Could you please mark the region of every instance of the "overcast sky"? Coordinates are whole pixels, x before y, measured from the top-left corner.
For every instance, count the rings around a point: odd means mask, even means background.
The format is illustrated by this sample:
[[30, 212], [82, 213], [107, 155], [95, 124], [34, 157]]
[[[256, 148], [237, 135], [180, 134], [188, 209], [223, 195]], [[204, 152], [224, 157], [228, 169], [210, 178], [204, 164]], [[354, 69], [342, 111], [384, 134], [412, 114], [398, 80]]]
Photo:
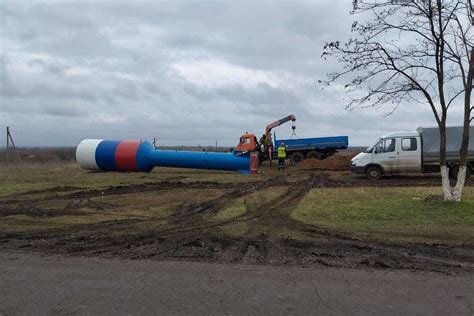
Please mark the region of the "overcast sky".
[[[413, 129], [422, 125], [432, 126], [435, 122], [428, 108], [418, 104], [404, 104], [392, 116], [384, 116], [391, 108], [356, 110], [349, 112], [345, 110], [343, 83], [322, 90], [317, 83], [327, 72], [340, 69], [337, 63], [320, 59], [325, 40], [347, 38], [354, 17], [349, 15], [352, 0], [274, 1], [75, 1], [1, 1], [1, 54], [0, 147], [5, 145], [5, 126], [9, 125], [18, 146], [40, 146], [75, 145], [84, 138], [124, 139], [149, 139], [157, 136], [159, 144], [207, 145], [216, 143], [233, 146], [245, 131], [261, 134], [266, 124], [289, 114], [297, 116], [297, 135], [301, 137], [349, 135], [351, 145], [368, 145], [381, 134], [391, 131]], [[275, 129], [278, 137], [291, 136], [291, 123]], [[450, 121], [458, 124], [462, 121], [457, 110]]]

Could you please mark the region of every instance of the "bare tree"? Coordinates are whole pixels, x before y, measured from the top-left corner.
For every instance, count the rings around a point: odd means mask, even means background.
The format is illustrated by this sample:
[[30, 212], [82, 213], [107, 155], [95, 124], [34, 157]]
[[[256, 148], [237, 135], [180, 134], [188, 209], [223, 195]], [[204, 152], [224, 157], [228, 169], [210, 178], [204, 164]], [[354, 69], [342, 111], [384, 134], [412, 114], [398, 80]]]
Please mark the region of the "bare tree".
[[[343, 77], [349, 82], [344, 86], [351, 99], [346, 108], [363, 107], [373, 107], [389, 103], [393, 105], [393, 111], [404, 101], [421, 102], [431, 109], [440, 131], [440, 166], [445, 200], [461, 201], [465, 180], [468, 160], [469, 128], [474, 110], [470, 103], [474, 68], [472, 0], [393, 0], [384, 2], [373, 0], [356, 2], [351, 13], [359, 17], [359, 21], [354, 22], [352, 26], [352, 36], [345, 44], [338, 41], [326, 43], [322, 58], [333, 57], [343, 64], [344, 70], [328, 74], [327, 85]], [[449, 109], [464, 96], [464, 123], [460, 165], [456, 185], [451, 187], [449, 177], [449, 167], [446, 160], [446, 125]]]

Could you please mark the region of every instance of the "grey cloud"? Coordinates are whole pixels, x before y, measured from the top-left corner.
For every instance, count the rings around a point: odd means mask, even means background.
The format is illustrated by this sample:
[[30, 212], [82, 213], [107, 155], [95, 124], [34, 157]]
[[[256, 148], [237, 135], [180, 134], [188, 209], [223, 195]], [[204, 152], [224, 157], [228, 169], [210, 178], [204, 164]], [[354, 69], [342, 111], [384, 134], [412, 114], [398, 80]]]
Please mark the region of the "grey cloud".
[[65, 105], [67, 104], [57, 105], [51, 105], [50, 104], [43, 106], [41, 109], [44, 114], [56, 116], [60, 116], [77, 117], [75, 118], [83, 117], [87, 116], [87, 112], [78, 107], [73, 107]]
[[[18, 133], [17, 142], [23, 145], [75, 145], [80, 139], [90, 137], [121, 139], [158, 137], [162, 144], [211, 144], [217, 139], [220, 144], [234, 145], [241, 133], [248, 131], [260, 133], [266, 124], [290, 113], [296, 114], [299, 137], [348, 133], [354, 144], [368, 144], [379, 133], [401, 128], [405, 129], [432, 122], [431, 113], [417, 108], [415, 117], [409, 105], [402, 107], [389, 118], [383, 116], [387, 109], [345, 112], [342, 93], [336, 89], [321, 90], [315, 83], [338, 65], [331, 61], [324, 61], [319, 58], [325, 40], [347, 38], [352, 20], [349, 1], [320, 0], [312, 2], [295, 1], [279, 2], [225, 1], [216, 2], [180, 1], [130, 1], [30, 2], [4, 1], [3, 12], [5, 28], [1, 33], [3, 43], [0, 110], [0, 124], [13, 126]], [[228, 69], [217, 69], [220, 77], [233, 80], [204, 84], [216, 74], [201, 73], [203, 82], [192, 82], [174, 69], [177, 63], [193, 64], [200, 61], [217, 62], [246, 73], [239, 79], [233, 78]], [[280, 80], [277, 84], [248, 77], [260, 73]], [[289, 127], [282, 127], [276, 132], [287, 137], [291, 132]], [[59, 136], [57, 130], [65, 131]]]
[[26, 115], [30, 117], [47, 116], [53, 116], [70, 117], [75, 118], [84, 117], [88, 115], [87, 111], [79, 107], [71, 106], [67, 104], [58, 102], [59, 103], [48, 103], [40, 105], [36, 105], [21, 103], [14, 103], [6, 104], [0, 109], [0, 113], [5, 114], [16, 114], [14, 115], [22, 114]]
[[59, 65], [55, 63], [49, 63], [43, 60], [38, 58], [33, 58], [35, 59], [31, 59], [28, 63], [30, 67], [35, 68], [40, 68], [42, 72], [51, 74], [55, 75], [64, 74], [64, 68]]
[[258, 84], [254, 87], [249, 89], [239, 84], [235, 84], [211, 89], [207, 88], [202, 88], [191, 85], [183, 88], [185, 92], [198, 98], [204, 101], [224, 100], [230, 103], [241, 104], [247, 104], [258, 110], [259, 106], [267, 105], [284, 106], [284, 107], [301, 105], [302, 101], [294, 92], [282, 89], [272, 87], [266, 83], [263, 82]]
[[108, 38], [99, 31], [98, 25], [91, 15], [83, 14], [80, 3], [76, 2], [48, 4], [43, 2], [19, 2], [7, 1], [5, 7], [4, 17], [12, 35], [17, 37], [17, 44], [24, 49], [42, 53], [59, 54], [67, 56], [80, 56], [82, 57], [104, 55], [110, 53], [113, 48], [110, 43]]

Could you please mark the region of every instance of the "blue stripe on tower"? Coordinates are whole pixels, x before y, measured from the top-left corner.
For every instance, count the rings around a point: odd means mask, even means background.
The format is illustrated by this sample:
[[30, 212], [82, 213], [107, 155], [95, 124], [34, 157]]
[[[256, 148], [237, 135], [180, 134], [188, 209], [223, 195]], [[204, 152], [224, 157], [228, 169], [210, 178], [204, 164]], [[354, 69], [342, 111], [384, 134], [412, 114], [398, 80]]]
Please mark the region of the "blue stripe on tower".
[[111, 141], [105, 140], [100, 142], [96, 149], [95, 156], [96, 162], [99, 168], [104, 171], [116, 171], [117, 169], [115, 155], [116, 149], [120, 142], [118, 141]]

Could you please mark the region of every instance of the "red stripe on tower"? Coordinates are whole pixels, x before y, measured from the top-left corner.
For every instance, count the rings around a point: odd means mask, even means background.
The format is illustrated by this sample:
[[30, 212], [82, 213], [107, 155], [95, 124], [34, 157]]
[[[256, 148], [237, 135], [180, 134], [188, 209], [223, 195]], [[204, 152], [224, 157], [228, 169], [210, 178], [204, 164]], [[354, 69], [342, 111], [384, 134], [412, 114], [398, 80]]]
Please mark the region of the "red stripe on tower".
[[118, 172], [119, 171], [137, 171], [137, 164], [136, 157], [138, 149], [140, 145], [140, 141], [122, 141], [117, 147], [115, 154], [115, 159]]

